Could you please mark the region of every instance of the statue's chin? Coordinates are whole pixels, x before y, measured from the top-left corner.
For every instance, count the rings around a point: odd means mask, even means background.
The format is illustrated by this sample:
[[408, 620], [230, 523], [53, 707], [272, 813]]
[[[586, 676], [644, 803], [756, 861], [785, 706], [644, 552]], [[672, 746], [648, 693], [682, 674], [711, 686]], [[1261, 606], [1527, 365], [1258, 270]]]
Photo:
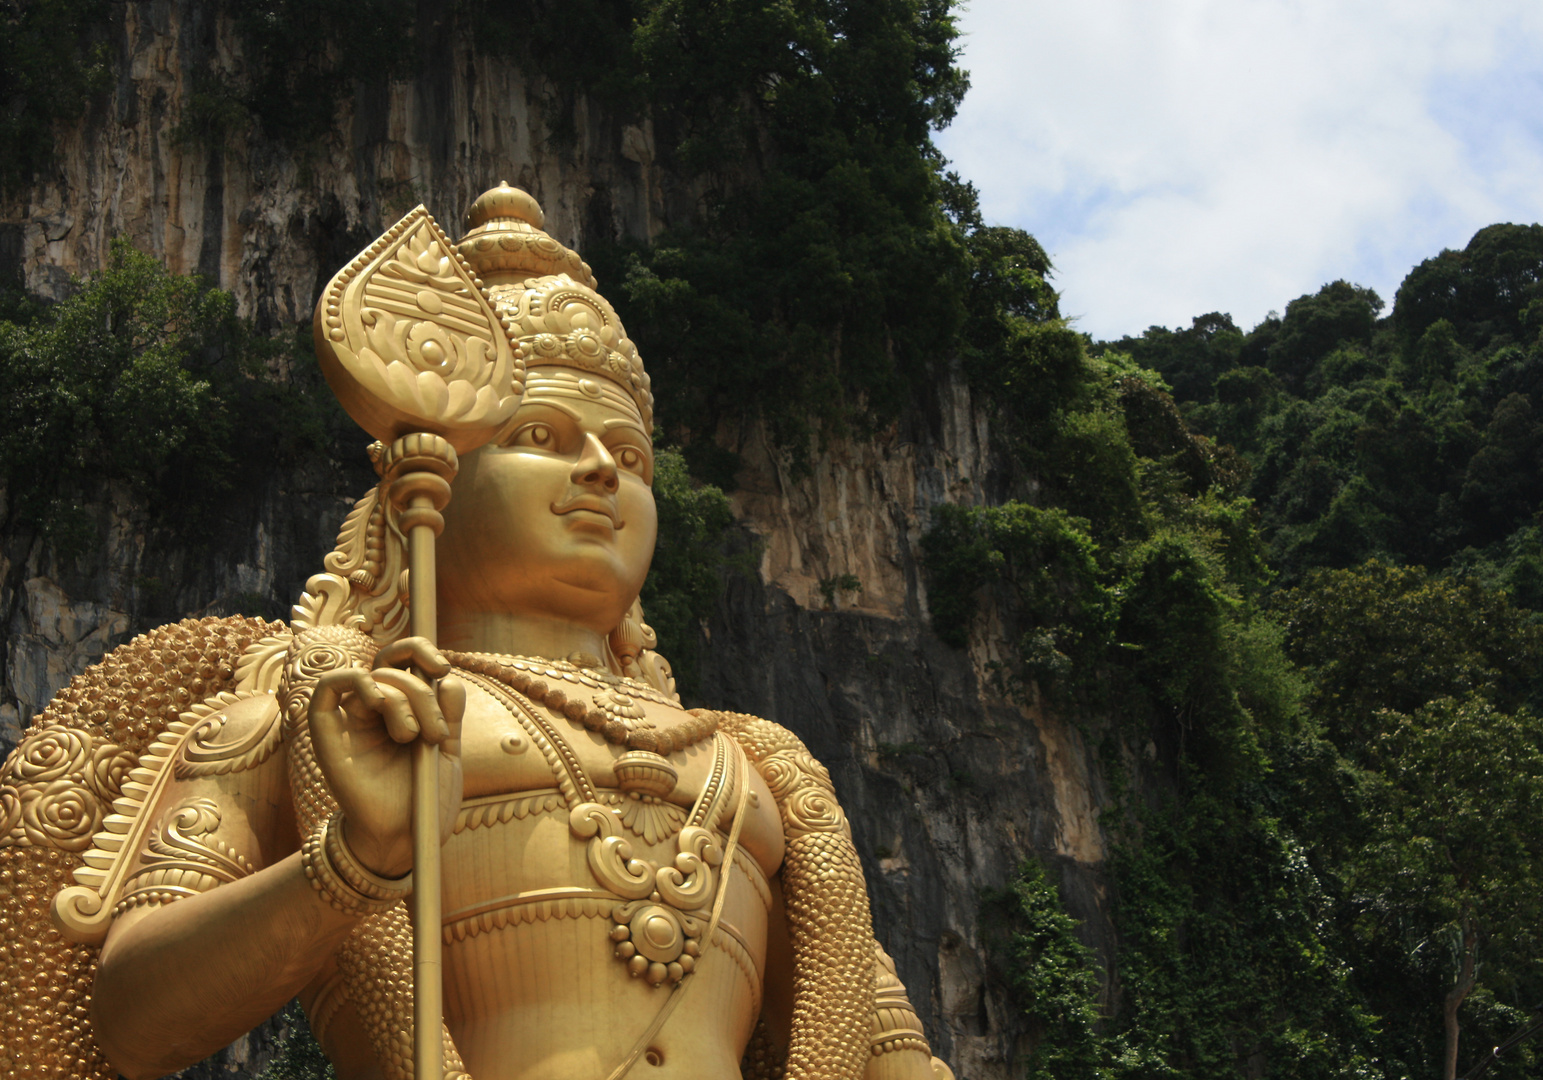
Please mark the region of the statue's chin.
[[[564, 638], [587, 633], [603, 638], [619, 625], [641, 587], [621, 578], [603, 560], [575, 559], [566, 561], [557, 572], [539, 576], [511, 575], [503, 579], [483, 579], [478, 587], [468, 587], [469, 582], [459, 582], [454, 590], [441, 590], [439, 620], [442, 645], [460, 650], [545, 654], [551, 648], [535, 644], [556, 635]], [[572, 648], [560, 649], [565, 656]]]

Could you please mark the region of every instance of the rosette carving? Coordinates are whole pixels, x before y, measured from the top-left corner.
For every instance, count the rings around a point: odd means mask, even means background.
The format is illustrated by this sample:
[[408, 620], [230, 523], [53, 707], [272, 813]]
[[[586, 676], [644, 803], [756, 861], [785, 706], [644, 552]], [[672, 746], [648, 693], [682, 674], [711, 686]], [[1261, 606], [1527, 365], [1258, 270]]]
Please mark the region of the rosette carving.
[[289, 730], [302, 728], [316, 681], [326, 672], [347, 667], [369, 667], [374, 655], [374, 643], [359, 631], [343, 626], [319, 626], [299, 633], [290, 644], [280, 694], [282, 708]]
[[514, 415], [523, 387], [523, 362], [519, 349], [466, 262], [425, 209], [419, 205], [333, 278], [318, 302], [314, 323], [318, 357], [330, 385], [350, 415], [383, 443], [413, 432], [438, 433], [463, 453], [483, 444]]
[[86, 782], [93, 792], [107, 804], [121, 794], [123, 786], [138, 761], [137, 754], [113, 744], [104, 743], [97, 746], [92, 753], [89, 767], [85, 775]]
[[786, 753], [778, 753], [758, 762], [758, 769], [778, 803], [782, 803], [802, 780], [804, 775], [791, 755]]
[[101, 825], [103, 817], [102, 804], [84, 785], [70, 779], [59, 779], [49, 783], [39, 791], [23, 798], [21, 808], [21, 824], [27, 838], [32, 844], [72, 852], [83, 851], [91, 846], [93, 835]]
[[845, 825], [845, 816], [831, 791], [811, 785], [793, 792], [784, 805], [783, 812], [790, 833], [797, 834], [812, 832], [841, 831]]
[[837, 802], [829, 771], [800, 745], [771, 753], [756, 763], [781, 810], [785, 826], [790, 836], [815, 832], [844, 831], [847, 827], [844, 813]]
[[0, 841], [13, 839], [12, 833], [18, 827], [21, 816], [21, 797], [17, 789], [9, 785], [0, 786]]
[[100, 828], [108, 805], [117, 796], [136, 759], [131, 752], [115, 744], [96, 740], [88, 730], [56, 722], [42, 725], [29, 733], [12, 753], [0, 773], [0, 839], [24, 846], [41, 846], [69, 852], [83, 851], [91, 846], [93, 833]]
[[72, 775], [83, 775], [91, 757], [90, 737], [85, 731], [60, 724], [52, 724], [31, 733], [19, 746], [10, 768], [11, 777], [18, 783], [41, 784]]

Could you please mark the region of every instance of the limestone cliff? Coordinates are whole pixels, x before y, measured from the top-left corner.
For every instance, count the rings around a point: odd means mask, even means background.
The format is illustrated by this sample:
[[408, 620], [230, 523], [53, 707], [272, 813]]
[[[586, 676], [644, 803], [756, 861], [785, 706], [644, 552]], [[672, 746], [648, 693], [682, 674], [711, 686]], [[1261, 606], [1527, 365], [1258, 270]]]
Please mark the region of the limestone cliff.
[[[1097, 771], [1078, 731], [1039, 710], [1012, 703], [994, 689], [990, 647], [966, 653], [942, 645], [930, 632], [917, 544], [939, 502], [980, 500], [993, 472], [984, 412], [959, 379], [950, 379], [877, 439], [827, 445], [808, 474], [795, 476], [755, 429], [737, 440], [745, 465], [733, 497], [743, 543], [759, 558], [756, 574], [731, 577], [705, 633], [701, 696], [706, 704], [768, 716], [798, 731], [833, 771], [867, 865], [878, 933], [895, 957], [935, 1046], [964, 1080], [1009, 1080], [1024, 1036], [983, 945], [981, 891], [1001, 887], [1030, 853], [1063, 863], [1067, 902], [1108, 956]], [[399, 214], [420, 201], [451, 226], [474, 195], [501, 178], [529, 188], [547, 209], [549, 231], [580, 251], [597, 238], [648, 238], [692, 207], [690, 191], [657, 160], [648, 125], [626, 126], [581, 99], [571, 105], [576, 138], [552, 150], [539, 88], [448, 36], [418, 77], [361, 89], [344, 103], [328, 138], [296, 152], [251, 134], [215, 149], [173, 137], [198, 65], [210, 62], [239, 80], [243, 61], [231, 28], [189, 0], [125, 3], [115, 36], [117, 81], [84, 122], [64, 133], [55, 170], [0, 206], [0, 275], [20, 272], [30, 290], [53, 297], [100, 264], [111, 238], [124, 235], [174, 269], [213, 276], [265, 328], [304, 322], [326, 277]], [[0, 742], [9, 743], [55, 690], [105, 650], [159, 620], [248, 606], [279, 616], [329, 548], [348, 503], [371, 479], [359, 460], [317, 463], [297, 475], [275, 475], [228, 510], [221, 530], [193, 552], [154, 533], [122, 494], [108, 491], [95, 511], [106, 545], [81, 563], [62, 567], [40, 542], [24, 536], [0, 537], [0, 602], [5, 612]], [[263, 1055], [249, 1043], [202, 1067], [207, 1075], [245, 1075]]]

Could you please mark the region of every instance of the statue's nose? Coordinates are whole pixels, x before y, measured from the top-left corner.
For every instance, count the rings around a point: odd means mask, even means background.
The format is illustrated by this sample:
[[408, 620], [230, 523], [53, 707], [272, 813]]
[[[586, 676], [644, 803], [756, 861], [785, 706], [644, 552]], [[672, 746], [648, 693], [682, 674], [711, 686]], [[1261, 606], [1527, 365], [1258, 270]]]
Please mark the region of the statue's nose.
[[600, 489], [607, 493], [615, 493], [619, 485], [616, 462], [604, 444], [592, 433], [586, 433], [582, 451], [570, 475], [570, 479], [575, 485]]

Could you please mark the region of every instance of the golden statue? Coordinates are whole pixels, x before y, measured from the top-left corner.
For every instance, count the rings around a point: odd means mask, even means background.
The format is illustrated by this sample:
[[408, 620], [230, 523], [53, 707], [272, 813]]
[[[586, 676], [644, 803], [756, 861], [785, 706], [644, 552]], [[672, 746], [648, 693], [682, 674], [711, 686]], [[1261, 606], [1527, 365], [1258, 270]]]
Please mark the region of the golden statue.
[[655, 545], [651, 387], [640, 358], [580, 257], [546, 235], [536, 200], [504, 184], [478, 198], [455, 245], [420, 206], [364, 251], [325, 290], [316, 315], [318, 354], [345, 407], [381, 440], [370, 448], [381, 483], [359, 501], [286, 625], [245, 618], [189, 620], [142, 635], [75, 679], [34, 721], [0, 775], [0, 1078], [158, 1076], [202, 1060], [299, 995], [317, 1039], [343, 1080], [470, 1075], [478, 1080], [616, 1080], [627, 1074], [664, 1078], [948, 1078], [872, 930], [861, 868], [828, 774], [790, 731], [752, 716], [683, 709], [637, 600]]

